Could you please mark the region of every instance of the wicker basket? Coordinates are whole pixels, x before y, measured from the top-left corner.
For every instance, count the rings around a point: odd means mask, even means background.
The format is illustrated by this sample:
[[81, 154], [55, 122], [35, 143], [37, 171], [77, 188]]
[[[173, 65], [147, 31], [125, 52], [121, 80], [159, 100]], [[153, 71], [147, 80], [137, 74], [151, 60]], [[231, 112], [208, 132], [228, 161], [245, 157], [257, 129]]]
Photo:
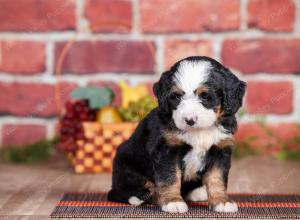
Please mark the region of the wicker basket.
[[67, 155], [76, 173], [89, 173], [112, 172], [112, 163], [116, 150], [123, 141], [129, 138], [136, 127], [137, 123], [122, 123], [102, 124], [95, 122], [83, 122], [84, 135], [84, 139], [76, 140], [77, 150], [74, 152]]

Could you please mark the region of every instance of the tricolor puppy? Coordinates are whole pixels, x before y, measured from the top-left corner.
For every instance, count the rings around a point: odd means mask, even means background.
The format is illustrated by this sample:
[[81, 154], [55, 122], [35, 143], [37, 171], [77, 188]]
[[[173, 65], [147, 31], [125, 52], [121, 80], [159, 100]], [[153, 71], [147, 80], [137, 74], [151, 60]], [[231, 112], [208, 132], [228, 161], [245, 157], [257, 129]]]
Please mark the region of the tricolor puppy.
[[237, 128], [236, 113], [241, 106], [246, 87], [245, 83], [241, 81], [226, 68], [216, 61], [207, 57], [189, 57], [176, 63], [170, 70], [163, 73], [159, 81], [154, 85], [153, 89], [158, 101], [158, 107], [150, 112], [140, 123], [130, 139], [121, 144], [114, 158], [112, 188], [108, 195], [108, 199], [112, 201], [129, 203], [133, 205], [139, 205], [146, 202], [153, 202], [161, 206], [162, 210], [166, 212], [180, 213], [188, 211], [188, 207], [185, 201], [202, 201], [207, 200], [211, 208], [217, 212], [235, 212], [239, 209], [236, 204], [228, 198], [226, 191], [231, 160], [231, 156], [233, 144], [232, 137]]

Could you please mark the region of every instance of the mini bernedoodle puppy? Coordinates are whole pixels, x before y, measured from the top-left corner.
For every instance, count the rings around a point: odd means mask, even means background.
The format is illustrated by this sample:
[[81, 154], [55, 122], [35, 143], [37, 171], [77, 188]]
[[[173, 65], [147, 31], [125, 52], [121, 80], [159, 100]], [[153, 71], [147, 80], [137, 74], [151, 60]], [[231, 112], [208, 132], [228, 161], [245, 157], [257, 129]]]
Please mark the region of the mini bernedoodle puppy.
[[208, 201], [210, 207], [217, 212], [234, 212], [238, 210], [237, 204], [229, 199], [226, 192], [233, 145], [233, 135], [237, 129], [236, 113], [241, 106], [246, 87], [245, 82], [241, 81], [229, 70], [213, 59], [206, 57], [195, 56], [186, 58], [176, 63], [170, 70], [163, 73], [159, 81], [154, 84], [153, 90], [158, 100], [158, 107], [151, 111], [139, 124], [132, 136], [120, 146], [116, 154], [113, 165], [113, 171], [112, 188], [108, 195], [109, 201], [124, 202], [134, 205], [151, 202], [160, 205], [164, 212], [181, 213], [189, 211], [185, 201]]

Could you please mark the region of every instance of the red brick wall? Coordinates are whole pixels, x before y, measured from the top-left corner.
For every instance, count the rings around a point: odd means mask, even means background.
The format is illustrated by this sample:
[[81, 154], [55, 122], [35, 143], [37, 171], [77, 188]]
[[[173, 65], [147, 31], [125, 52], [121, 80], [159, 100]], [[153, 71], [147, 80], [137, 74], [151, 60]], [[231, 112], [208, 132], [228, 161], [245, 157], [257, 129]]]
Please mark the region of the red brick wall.
[[[2, 144], [29, 142], [53, 135], [58, 111], [55, 92], [57, 81], [62, 83], [59, 90], [62, 101], [68, 99], [70, 91], [76, 86], [90, 84], [97, 85], [110, 84], [119, 92], [115, 82], [121, 78], [133, 83], [144, 82], [150, 84], [157, 79], [160, 73], [179, 59], [191, 55], [208, 55], [224, 63], [248, 83], [248, 91], [245, 101], [245, 107], [251, 114], [242, 121], [246, 122], [253, 121], [252, 115], [267, 114], [266, 120], [271, 123], [284, 123], [285, 129], [289, 128], [288, 123], [300, 121], [300, 1], [294, 0], [167, 0], [0, 0], [0, 138]], [[63, 75], [59, 78], [55, 77], [54, 71], [59, 61], [59, 56], [64, 52], [65, 44], [70, 41], [75, 41], [67, 52], [61, 70]]]

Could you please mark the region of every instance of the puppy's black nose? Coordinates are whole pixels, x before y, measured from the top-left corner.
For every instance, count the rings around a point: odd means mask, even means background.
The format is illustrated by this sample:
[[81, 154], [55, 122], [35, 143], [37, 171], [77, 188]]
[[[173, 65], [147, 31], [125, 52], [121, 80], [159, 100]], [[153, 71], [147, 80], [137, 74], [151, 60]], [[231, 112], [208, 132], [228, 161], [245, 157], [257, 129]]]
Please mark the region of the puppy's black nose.
[[192, 126], [195, 124], [195, 120], [192, 118], [185, 118], [185, 121], [187, 125]]

